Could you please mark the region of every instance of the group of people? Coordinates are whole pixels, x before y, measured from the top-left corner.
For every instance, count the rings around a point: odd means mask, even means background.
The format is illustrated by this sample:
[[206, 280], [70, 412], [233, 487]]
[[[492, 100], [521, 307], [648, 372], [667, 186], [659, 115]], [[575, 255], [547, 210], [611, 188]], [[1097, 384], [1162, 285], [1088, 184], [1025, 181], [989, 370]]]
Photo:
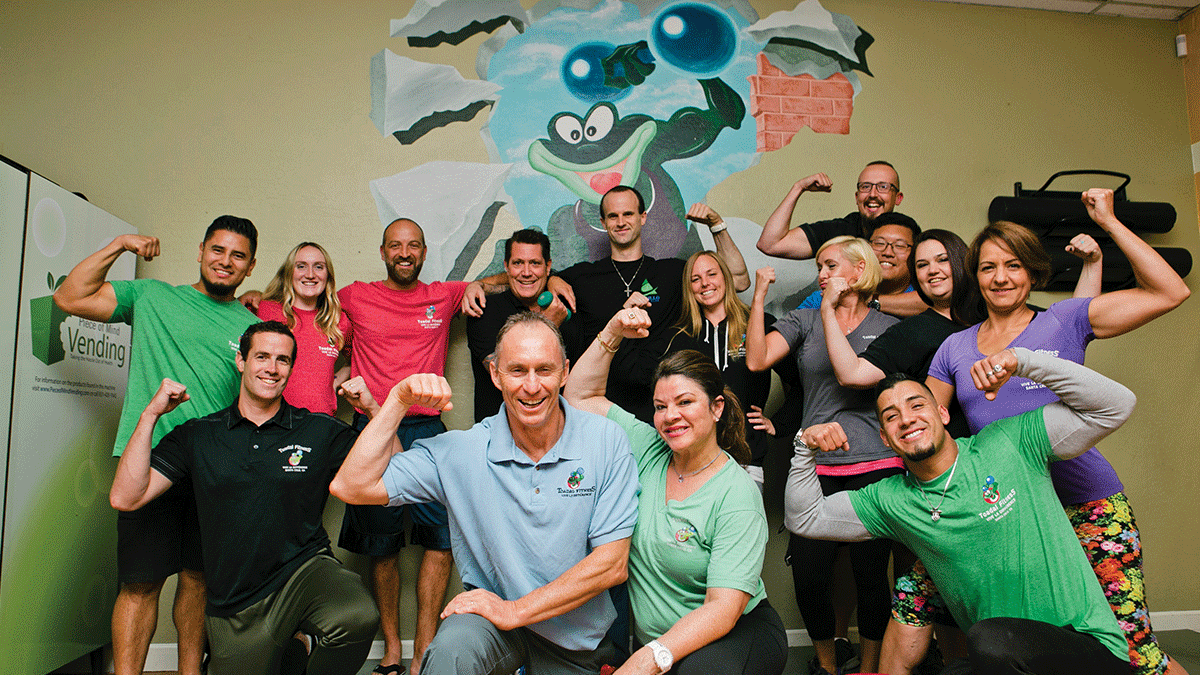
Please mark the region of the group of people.
[[[749, 306], [736, 295], [752, 286], [747, 266], [720, 216], [705, 204], [692, 205], [687, 218], [711, 231], [715, 247], [682, 260], [650, 258], [641, 249], [647, 207], [637, 190], [617, 185], [600, 200], [611, 256], [553, 272], [549, 240], [541, 230], [519, 230], [505, 242], [502, 273], [472, 282], [421, 282], [426, 240], [419, 224], [402, 218], [386, 227], [380, 248], [386, 279], [337, 288], [330, 255], [313, 241], [296, 245], [262, 293], [235, 294], [254, 268], [257, 232], [249, 220], [222, 215], [204, 233], [196, 284], [104, 281], [109, 267], [127, 250], [148, 260], [160, 253], [157, 238], [124, 234], [76, 266], [54, 296], [62, 310], [96, 321], [126, 321], [134, 326], [130, 381], [114, 450], [120, 458], [110, 500], [117, 509], [120, 590], [112, 618], [116, 673], [142, 672], [164, 578], [180, 573], [175, 607], [180, 673], [284, 672], [357, 673], [381, 627], [386, 651], [375, 673], [401, 673], [398, 552], [405, 545], [404, 508], [422, 547], [412, 673], [470, 673], [782, 673], [787, 657], [787, 636], [760, 579], [769, 531], [763, 501], [763, 463], [776, 437], [796, 439], [784, 505], [796, 600], [817, 653], [809, 671], [833, 675], [848, 667], [847, 613], [857, 605], [862, 672], [909, 673], [923, 661], [935, 624], [948, 672], [1183, 672], [1157, 648], [1145, 609], [1136, 526], [1114, 470], [1092, 446], [1129, 416], [1132, 394], [1078, 364], [1090, 339], [1124, 334], [1181, 304], [1189, 289], [1164, 260], [1113, 216], [1111, 190], [1089, 190], [1081, 196], [1090, 216], [1133, 263], [1138, 287], [1100, 295], [1100, 247], [1083, 235], [1069, 247], [1085, 261], [1076, 297], [1039, 310], [1026, 301], [1049, 276], [1049, 258], [1035, 235], [1014, 223], [993, 223], [969, 245], [949, 230], [926, 230], [895, 210], [903, 198], [894, 166], [873, 161], [856, 184], [857, 210], [844, 218], [790, 227], [801, 194], [833, 189], [824, 173], [799, 180], [765, 225], [757, 246], [770, 256], [816, 259], [818, 291], [777, 320], [763, 310], [774, 269], [760, 268]], [[454, 405], [445, 373], [451, 318], [467, 314], [476, 425], [448, 432], [439, 415]], [[369, 584], [337, 562], [320, 519], [329, 492], [348, 504], [338, 545], [370, 558]], [[799, 425], [765, 416], [773, 368], [790, 389], [784, 404]], [[854, 589], [833, 583], [840, 542], [847, 542]], [[456, 565], [465, 590], [443, 606], [449, 576]], [[335, 418], [339, 395], [356, 408], [352, 425]], [[887, 578], [891, 559], [897, 571], [894, 595]]]

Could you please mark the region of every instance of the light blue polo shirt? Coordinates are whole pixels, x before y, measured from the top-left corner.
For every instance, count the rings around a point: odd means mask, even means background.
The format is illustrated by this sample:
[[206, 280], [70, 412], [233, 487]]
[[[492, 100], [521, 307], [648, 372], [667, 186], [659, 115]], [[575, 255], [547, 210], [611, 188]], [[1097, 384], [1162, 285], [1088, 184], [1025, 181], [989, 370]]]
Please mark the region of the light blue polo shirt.
[[[392, 457], [383, 478], [391, 506], [436, 501], [447, 506], [453, 554], [464, 584], [488, 590], [507, 600], [515, 600], [553, 581], [601, 545], [631, 537], [637, 517], [638, 473], [625, 431], [608, 419], [572, 408], [560, 397], [559, 402], [565, 413], [564, 431], [555, 446], [536, 464], [514, 444], [504, 409], [465, 431], [451, 431], [415, 442], [409, 450]], [[575, 610], [527, 627], [562, 648], [578, 651], [596, 649], [616, 615], [608, 593], [601, 593]]]

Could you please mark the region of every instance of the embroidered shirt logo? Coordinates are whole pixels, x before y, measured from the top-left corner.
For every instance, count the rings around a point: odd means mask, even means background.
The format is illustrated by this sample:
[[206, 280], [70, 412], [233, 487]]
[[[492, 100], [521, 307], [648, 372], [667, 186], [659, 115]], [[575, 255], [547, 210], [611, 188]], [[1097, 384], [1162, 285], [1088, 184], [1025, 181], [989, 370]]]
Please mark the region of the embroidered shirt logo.
[[999, 488], [997, 482], [993, 476], [989, 475], [986, 479], [982, 487], [982, 492], [983, 500], [989, 504], [995, 504], [999, 499]]
[[557, 492], [560, 496], [569, 497], [587, 497], [595, 494], [597, 489], [595, 485], [588, 487], [581, 487], [585, 477], [585, 470], [581, 467], [579, 467], [570, 473], [566, 481], [566, 487], [558, 487]]
[[580, 467], [570, 474], [567, 480], [568, 487], [573, 490], [579, 487], [584, 477], [584, 470]]
[[278, 449], [279, 454], [286, 456], [286, 464], [282, 466], [283, 471], [288, 473], [305, 472], [308, 468], [306, 464], [303, 464], [305, 455], [313, 450], [309, 447], [293, 444]]

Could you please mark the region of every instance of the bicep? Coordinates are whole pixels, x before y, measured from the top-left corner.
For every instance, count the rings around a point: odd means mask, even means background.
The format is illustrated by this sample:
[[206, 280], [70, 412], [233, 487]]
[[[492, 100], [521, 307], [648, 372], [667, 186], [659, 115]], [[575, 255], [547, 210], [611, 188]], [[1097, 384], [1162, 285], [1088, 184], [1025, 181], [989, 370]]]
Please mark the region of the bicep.
[[1155, 294], [1144, 290], [1135, 288], [1105, 293], [1092, 299], [1088, 307], [1088, 315], [1095, 337], [1102, 339], [1118, 336], [1133, 330], [1166, 313], [1172, 309], [1173, 305]]
[[766, 367], [773, 366], [790, 353], [792, 349], [791, 346], [781, 333], [777, 331], [769, 331], [764, 337], [766, 354], [765, 355]]
[[925, 385], [934, 396], [939, 406], [949, 409], [954, 398], [955, 394], [955, 388], [953, 384], [947, 383], [937, 378], [932, 375], [928, 375], [925, 381]]
[[114, 288], [110, 282], [105, 281], [95, 292], [83, 297], [55, 294], [55, 302], [64, 312], [89, 320], [99, 322], [109, 322], [118, 308], [118, 302]]

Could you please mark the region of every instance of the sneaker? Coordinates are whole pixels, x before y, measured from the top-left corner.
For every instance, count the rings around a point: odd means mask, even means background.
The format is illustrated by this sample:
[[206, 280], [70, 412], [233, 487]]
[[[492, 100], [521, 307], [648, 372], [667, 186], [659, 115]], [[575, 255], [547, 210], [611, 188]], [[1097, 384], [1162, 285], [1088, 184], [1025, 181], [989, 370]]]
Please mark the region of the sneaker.
[[852, 644], [846, 638], [835, 638], [835, 656], [838, 670], [841, 674], [857, 672], [861, 662], [861, 658]]
[[808, 671], [809, 675], [841, 675], [840, 671], [837, 673], [831, 673], [823, 668], [820, 664], [818, 657], [814, 656], [808, 661]]

